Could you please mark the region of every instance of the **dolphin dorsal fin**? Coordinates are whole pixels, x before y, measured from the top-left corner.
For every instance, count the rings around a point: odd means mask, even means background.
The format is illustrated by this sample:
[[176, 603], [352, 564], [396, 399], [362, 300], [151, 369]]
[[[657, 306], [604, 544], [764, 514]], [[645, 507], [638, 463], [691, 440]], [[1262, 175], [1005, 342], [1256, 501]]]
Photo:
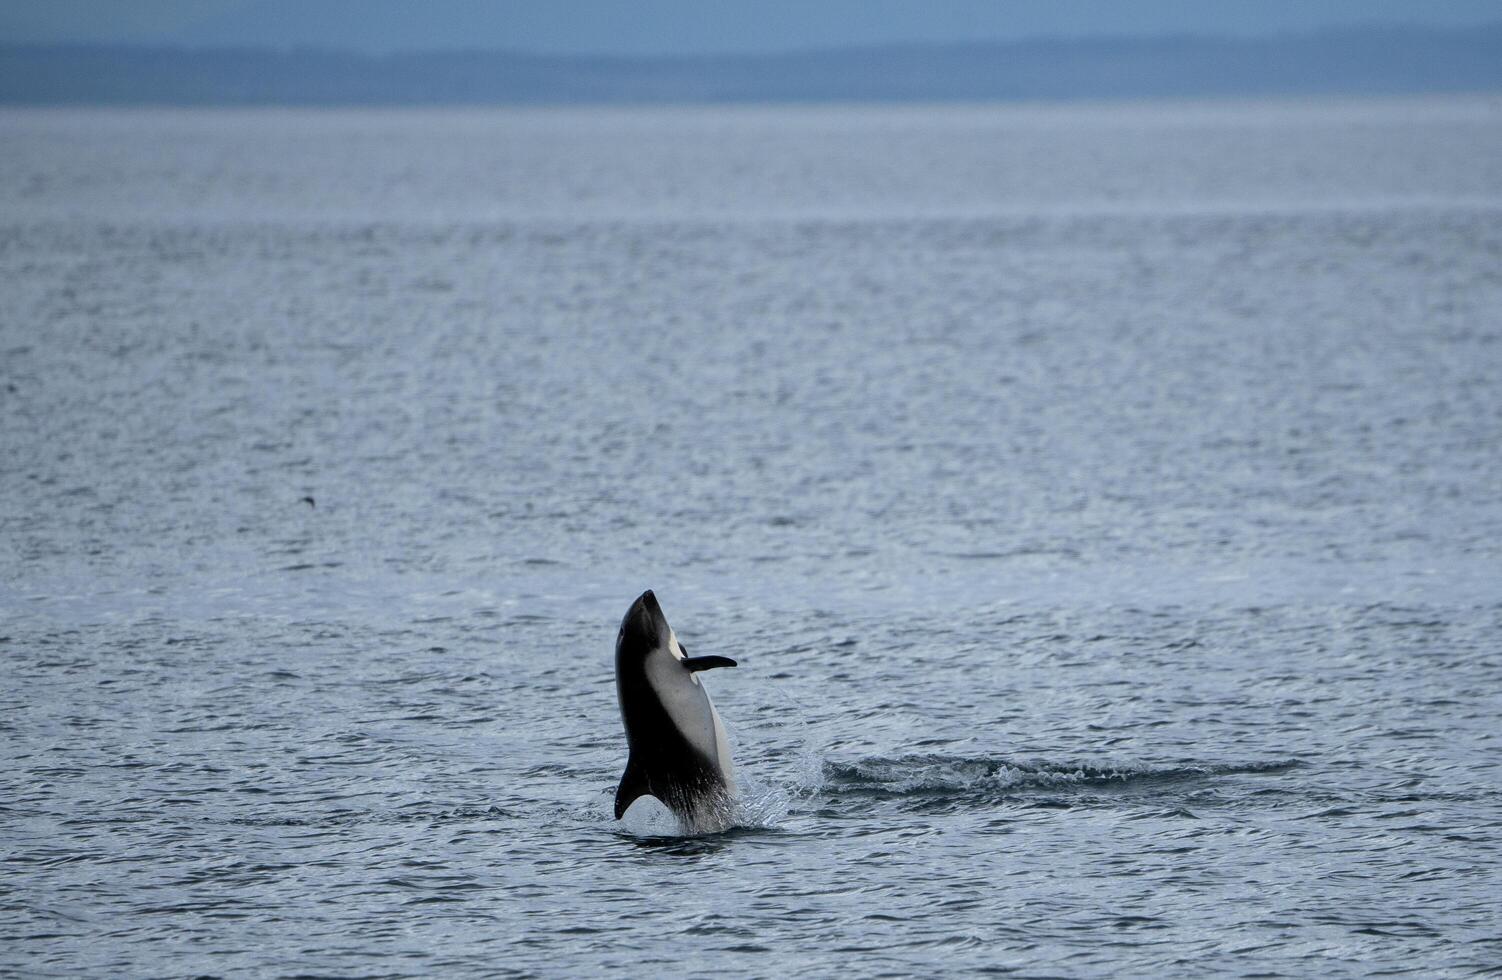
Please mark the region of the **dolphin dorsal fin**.
[[633, 802], [642, 796], [651, 794], [645, 775], [645, 770], [639, 766], [634, 756], [629, 757], [625, 771], [618, 787], [615, 799], [615, 819], [620, 820]]

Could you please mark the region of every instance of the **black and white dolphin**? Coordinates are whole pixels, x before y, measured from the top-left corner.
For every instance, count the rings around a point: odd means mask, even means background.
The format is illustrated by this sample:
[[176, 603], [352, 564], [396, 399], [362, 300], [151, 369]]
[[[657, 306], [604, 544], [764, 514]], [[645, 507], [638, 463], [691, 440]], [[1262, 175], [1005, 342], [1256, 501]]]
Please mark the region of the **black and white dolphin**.
[[687, 657], [651, 591], [647, 590], [632, 605], [622, 621], [616, 644], [616, 687], [629, 749], [628, 761], [615, 797], [615, 817], [619, 821], [634, 801], [649, 794], [674, 812], [689, 832], [717, 831], [730, 826], [735, 792], [734, 771], [724, 726], [696, 672], [718, 667], [736, 666], [736, 661], [720, 656]]

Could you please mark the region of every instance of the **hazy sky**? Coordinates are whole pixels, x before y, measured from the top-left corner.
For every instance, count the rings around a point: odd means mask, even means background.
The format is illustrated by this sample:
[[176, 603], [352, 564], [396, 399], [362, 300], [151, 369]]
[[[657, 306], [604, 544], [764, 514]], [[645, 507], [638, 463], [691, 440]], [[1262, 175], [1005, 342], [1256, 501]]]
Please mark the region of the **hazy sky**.
[[1502, 4], [1495, 0], [0, 0], [0, 42], [86, 41], [341, 47], [375, 51], [408, 48], [497, 48], [574, 53], [675, 54], [767, 51], [860, 44], [1006, 39], [1044, 35], [1265, 34], [1350, 24], [1399, 22], [1433, 26], [1460, 26], [1502, 21]]

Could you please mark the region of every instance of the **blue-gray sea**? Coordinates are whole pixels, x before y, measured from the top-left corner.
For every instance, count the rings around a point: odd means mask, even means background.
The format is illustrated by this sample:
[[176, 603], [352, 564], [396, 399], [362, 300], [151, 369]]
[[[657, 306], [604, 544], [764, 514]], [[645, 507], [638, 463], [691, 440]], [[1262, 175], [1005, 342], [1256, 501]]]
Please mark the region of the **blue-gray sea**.
[[[1502, 964], [1502, 96], [1418, 100], [1106, 105], [472, 110], [3, 110], [0, 130], [0, 973], [28, 976], [930, 975], [988, 970], [1034, 975], [1466, 975]], [[736, 829], [688, 837], [648, 804], [611, 819], [626, 748], [613, 689], [613, 638], [628, 604], [649, 587], [689, 650], [741, 662], [703, 676], [732, 737], [743, 797]]]

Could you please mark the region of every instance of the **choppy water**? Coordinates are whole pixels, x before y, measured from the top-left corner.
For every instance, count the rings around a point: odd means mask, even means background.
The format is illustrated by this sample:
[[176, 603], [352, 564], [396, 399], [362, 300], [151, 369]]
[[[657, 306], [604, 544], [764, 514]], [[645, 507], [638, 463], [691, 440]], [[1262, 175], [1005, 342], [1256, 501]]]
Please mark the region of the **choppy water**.
[[[1463, 973], [1502, 965], [1502, 575], [1502, 101], [1471, 99], [1298, 105], [475, 112], [0, 112], [0, 972], [67, 975], [585, 975], [603, 969], [730, 975], [931, 973], [989, 967], [1050, 974]], [[731, 731], [747, 799], [741, 828], [686, 838], [649, 813], [611, 821], [611, 796], [625, 756], [610, 672], [617, 619], [650, 586], [689, 649], [742, 662], [705, 678]]]

